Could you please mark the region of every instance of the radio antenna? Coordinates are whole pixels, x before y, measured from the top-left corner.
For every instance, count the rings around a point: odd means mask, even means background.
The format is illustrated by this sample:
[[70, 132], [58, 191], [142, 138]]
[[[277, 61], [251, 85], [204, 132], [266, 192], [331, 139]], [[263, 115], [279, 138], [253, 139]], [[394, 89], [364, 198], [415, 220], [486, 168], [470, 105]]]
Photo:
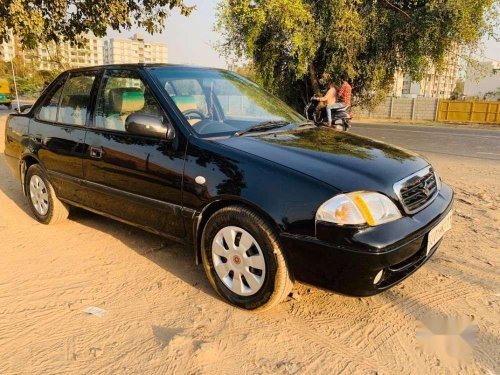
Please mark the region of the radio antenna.
[[17, 104], [17, 111], [20, 112], [20, 104], [17, 87], [16, 77], [14, 65], [13, 61], [13, 57], [12, 56], [10, 63], [11, 61], [11, 66], [12, 70], [13, 78], [14, 85], [16, 98]]

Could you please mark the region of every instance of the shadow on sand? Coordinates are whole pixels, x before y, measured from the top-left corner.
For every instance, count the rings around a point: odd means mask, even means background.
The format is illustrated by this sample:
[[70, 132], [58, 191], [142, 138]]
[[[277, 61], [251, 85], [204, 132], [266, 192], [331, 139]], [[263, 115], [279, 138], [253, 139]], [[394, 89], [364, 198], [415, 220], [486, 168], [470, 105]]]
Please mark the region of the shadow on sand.
[[[194, 251], [191, 247], [173, 242], [162, 237], [99, 215], [78, 208], [72, 207], [69, 220], [74, 221], [98, 231], [111, 235], [129, 248], [158, 265], [166, 271], [214, 298], [220, 299], [216, 292], [212, 289], [201, 266], [196, 266], [194, 258]], [[27, 203], [27, 199], [23, 194], [20, 184], [12, 175], [3, 153], [0, 153], [0, 190], [23, 211], [23, 213], [35, 219]]]

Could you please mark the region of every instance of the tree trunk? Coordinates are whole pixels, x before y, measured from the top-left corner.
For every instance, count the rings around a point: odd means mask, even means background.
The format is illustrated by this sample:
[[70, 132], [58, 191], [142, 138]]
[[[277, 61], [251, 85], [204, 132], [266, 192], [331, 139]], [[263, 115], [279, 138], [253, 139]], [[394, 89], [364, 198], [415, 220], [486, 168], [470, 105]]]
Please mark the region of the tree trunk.
[[309, 76], [314, 94], [318, 96], [321, 95], [321, 91], [315, 68], [313, 64], [310, 64], [309, 67]]

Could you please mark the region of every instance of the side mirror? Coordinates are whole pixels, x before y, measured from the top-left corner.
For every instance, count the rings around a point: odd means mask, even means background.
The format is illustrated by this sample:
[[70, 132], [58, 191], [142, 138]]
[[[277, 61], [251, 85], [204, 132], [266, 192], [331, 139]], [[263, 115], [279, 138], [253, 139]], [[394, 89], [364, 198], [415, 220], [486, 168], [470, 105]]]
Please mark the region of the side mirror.
[[20, 113], [22, 113], [26, 112], [31, 109], [32, 105], [30, 104], [26, 105], [22, 105], [19, 107], [15, 109]]
[[173, 140], [175, 136], [175, 131], [171, 123], [164, 124], [159, 117], [152, 115], [141, 113], [133, 113], [126, 118], [125, 124], [125, 128], [128, 133], [133, 134], [152, 137], [168, 140]]

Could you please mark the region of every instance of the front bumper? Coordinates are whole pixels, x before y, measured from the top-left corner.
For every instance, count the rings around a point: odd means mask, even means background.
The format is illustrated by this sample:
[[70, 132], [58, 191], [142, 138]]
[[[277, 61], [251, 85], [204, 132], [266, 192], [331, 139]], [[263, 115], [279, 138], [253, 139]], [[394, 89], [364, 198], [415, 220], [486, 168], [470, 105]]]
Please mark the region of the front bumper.
[[[318, 225], [316, 238], [286, 234], [281, 234], [281, 240], [286, 252], [288, 262], [294, 276], [299, 281], [351, 296], [370, 296], [381, 292], [395, 285], [413, 273], [433, 255], [439, 246], [440, 241], [427, 253], [427, 245], [428, 233], [452, 210], [453, 190], [443, 182], [442, 188], [433, 203], [420, 212], [377, 227], [353, 228], [324, 224]], [[374, 283], [375, 277], [380, 270], [384, 270], [382, 278], [378, 283]]]

